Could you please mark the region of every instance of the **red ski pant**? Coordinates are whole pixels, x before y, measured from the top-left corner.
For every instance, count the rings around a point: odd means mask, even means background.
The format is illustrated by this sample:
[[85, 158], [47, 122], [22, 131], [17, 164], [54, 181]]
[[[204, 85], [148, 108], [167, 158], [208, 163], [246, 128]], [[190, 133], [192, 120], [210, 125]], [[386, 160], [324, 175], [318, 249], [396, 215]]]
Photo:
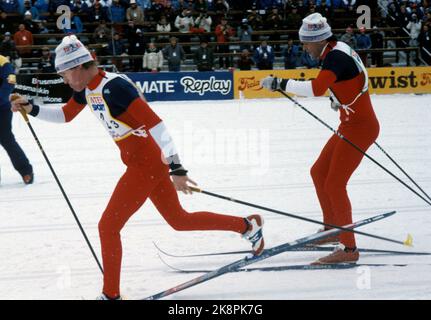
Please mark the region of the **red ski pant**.
[[[363, 154], [334, 134], [326, 144], [317, 160], [311, 168], [311, 174], [319, 201], [322, 209], [325, 223], [341, 226], [352, 223], [352, 210], [346, 187], [351, 176], [362, 160]], [[352, 142], [362, 150], [366, 151], [369, 147], [377, 138], [379, 131], [379, 126], [377, 121], [371, 121], [364, 124], [356, 125], [352, 124], [340, 126], [339, 131], [342, 135]], [[354, 234], [350, 232], [340, 234], [340, 242], [347, 247], [352, 248], [356, 246]]]
[[110, 297], [117, 297], [120, 293], [120, 278], [122, 254], [122, 248], [120, 232], [127, 221], [145, 202], [149, 198], [169, 225], [178, 231], [197, 230], [220, 230], [241, 233], [246, 232], [247, 224], [243, 218], [206, 212], [198, 212], [190, 213], [184, 210], [180, 205], [177, 193], [171, 181], [167, 172], [160, 179], [152, 179], [143, 172], [142, 168], [136, 167], [129, 167], [119, 181], [104, 213], [99, 223], [99, 234], [101, 242], [104, 272], [104, 283], [103, 292]]

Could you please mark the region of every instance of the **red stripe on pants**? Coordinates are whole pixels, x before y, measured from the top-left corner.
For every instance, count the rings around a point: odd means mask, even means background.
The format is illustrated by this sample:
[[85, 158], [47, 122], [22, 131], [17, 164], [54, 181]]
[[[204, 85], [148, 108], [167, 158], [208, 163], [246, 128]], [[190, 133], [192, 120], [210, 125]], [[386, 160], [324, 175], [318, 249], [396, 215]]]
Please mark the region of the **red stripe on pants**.
[[159, 179], [151, 179], [140, 167], [129, 167], [119, 181], [104, 213], [99, 223], [99, 234], [101, 242], [104, 272], [104, 285], [103, 292], [110, 297], [117, 297], [120, 293], [120, 278], [122, 254], [122, 248], [120, 232], [127, 221], [144, 203], [149, 196], [155, 206], [167, 222], [176, 230], [182, 231], [193, 230], [220, 230], [241, 233], [245, 232], [247, 226], [243, 218], [206, 212], [187, 213], [180, 205], [177, 193], [167, 173]]

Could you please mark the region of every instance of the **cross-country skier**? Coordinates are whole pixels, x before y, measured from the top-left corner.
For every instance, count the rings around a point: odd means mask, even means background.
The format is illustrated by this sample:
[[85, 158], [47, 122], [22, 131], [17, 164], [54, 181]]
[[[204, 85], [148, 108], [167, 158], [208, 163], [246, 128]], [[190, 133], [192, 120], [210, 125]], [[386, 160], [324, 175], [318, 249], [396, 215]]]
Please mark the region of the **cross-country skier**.
[[117, 185], [99, 223], [99, 234], [101, 242], [104, 272], [104, 285], [100, 300], [121, 299], [120, 290], [120, 278], [122, 251], [120, 232], [127, 221], [145, 202], [149, 198], [167, 222], [176, 230], [182, 231], [191, 230], [220, 230], [237, 232], [251, 241], [254, 254], [258, 255], [263, 251], [264, 243], [262, 232], [263, 219], [258, 215], [252, 215], [244, 218], [207, 212], [199, 212], [189, 213], [181, 207], [176, 190], [192, 193], [188, 183], [195, 184], [187, 175], [187, 170], [181, 165], [171, 137], [162, 121], [149, 106], [139, 90], [126, 75], [105, 72], [98, 68], [89, 50], [74, 35], [64, 37], [61, 43], [56, 49], [55, 68], [65, 81], [74, 91], [69, 101], [61, 108], [48, 108], [31, 104], [23, 97], [12, 101], [12, 111], [24, 110], [31, 115], [43, 120], [62, 123], [72, 121], [87, 105], [115, 141], [121, 152], [121, 158], [127, 168]]
[[[358, 54], [346, 44], [336, 40], [326, 19], [317, 12], [304, 18], [298, 34], [305, 50], [315, 59], [321, 59], [322, 67], [316, 79], [309, 81], [298, 81], [290, 79], [282, 79], [270, 76], [262, 79], [261, 86], [273, 91], [282, 90], [301, 96], [322, 96], [329, 88], [332, 109], [339, 110], [341, 122], [337, 131], [364, 151], [373, 144], [379, 133], [379, 124], [373, 109], [368, 91], [368, 79], [367, 72]], [[323, 213], [325, 223], [341, 226], [352, 223], [352, 210], [346, 187], [351, 176], [362, 160], [364, 155], [334, 134], [329, 140], [311, 169], [311, 174]], [[333, 253], [316, 261], [317, 264], [324, 264], [348, 262], [353, 262], [359, 260], [359, 253], [357, 249], [354, 234], [347, 231], [335, 239], [328, 239], [324, 242], [340, 241], [342, 245], [335, 249]]]

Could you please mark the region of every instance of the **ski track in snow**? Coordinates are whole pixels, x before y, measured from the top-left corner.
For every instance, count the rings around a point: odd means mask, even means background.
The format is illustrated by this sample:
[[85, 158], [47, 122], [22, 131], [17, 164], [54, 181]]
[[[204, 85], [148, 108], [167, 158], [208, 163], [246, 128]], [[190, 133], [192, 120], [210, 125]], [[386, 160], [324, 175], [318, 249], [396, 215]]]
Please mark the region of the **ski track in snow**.
[[[321, 214], [308, 171], [332, 133], [286, 99], [150, 103], [155, 111], [163, 118], [175, 140], [184, 164], [190, 171], [190, 175], [204, 189], [254, 203], [320, 220]], [[101, 274], [30, 132], [20, 116], [14, 116], [14, 134], [32, 162], [35, 172], [35, 185], [23, 186], [4, 151], [0, 152], [1, 177], [0, 192], [0, 260], [0, 299], [93, 299], [101, 291]], [[410, 263], [406, 268], [392, 267], [272, 272], [257, 272], [229, 274], [170, 296], [177, 299], [431, 299], [430, 256], [384, 256], [362, 254], [360, 263]], [[100, 250], [97, 223], [124, 168], [116, 147], [89, 111], [85, 110], [71, 124], [59, 125], [31, 119], [32, 124], [98, 255]], [[200, 252], [250, 249], [248, 243], [235, 234], [220, 232], [176, 232], [166, 224], [148, 201], [129, 221], [122, 233], [124, 252], [123, 260], [122, 293], [132, 299], [145, 297], [190, 279], [196, 275], [174, 273], [159, 260], [153, 241], [170, 252], [181, 254]], [[348, 189], [352, 202], [355, 220], [392, 210], [399, 211], [395, 216], [362, 228], [363, 231], [401, 240], [410, 232], [414, 236], [415, 251], [431, 251], [431, 208], [370, 161], [366, 158], [352, 177]], [[431, 191], [431, 175], [428, 165], [431, 159], [431, 100], [429, 95], [372, 96], [381, 127], [378, 143], [426, 190]], [[298, 238], [316, 231], [320, 226], [261, 211], [265, 219], [265, 234], [268, 247]], [[196, 193], [192, 196], [180, 196], [184, 207], [191, 211], [204, 209], [246, 216], [256, 210]], [[237, 256], [190, 259], [167, 258], [168, 262], [181, 267], [213, 269], [235, 260]], [[336, 129], [339, 116], [332, 111], [326, 98], [301, 98], [300, 102]], [[255, 266], [308, 263], [325, 253], [290, 252], [261, 262]], [[358, 246], [402, 250], [400, 246], [365, 237], [357, 236]], [[393, 164], [375, 147], [370, 147], [369, 154], [405, 180]]]

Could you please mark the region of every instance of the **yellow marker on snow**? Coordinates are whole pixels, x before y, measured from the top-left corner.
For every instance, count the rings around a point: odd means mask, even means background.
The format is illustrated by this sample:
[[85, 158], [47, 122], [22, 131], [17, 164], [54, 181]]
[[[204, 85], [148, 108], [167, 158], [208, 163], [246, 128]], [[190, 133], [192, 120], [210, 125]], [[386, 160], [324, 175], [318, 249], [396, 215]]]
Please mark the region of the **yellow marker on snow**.
[[404, 245], [411, 247], [413, 247], [413, 239], [410, 233], [409, 235], [408, 233], [407, 238], [404, 242]]

